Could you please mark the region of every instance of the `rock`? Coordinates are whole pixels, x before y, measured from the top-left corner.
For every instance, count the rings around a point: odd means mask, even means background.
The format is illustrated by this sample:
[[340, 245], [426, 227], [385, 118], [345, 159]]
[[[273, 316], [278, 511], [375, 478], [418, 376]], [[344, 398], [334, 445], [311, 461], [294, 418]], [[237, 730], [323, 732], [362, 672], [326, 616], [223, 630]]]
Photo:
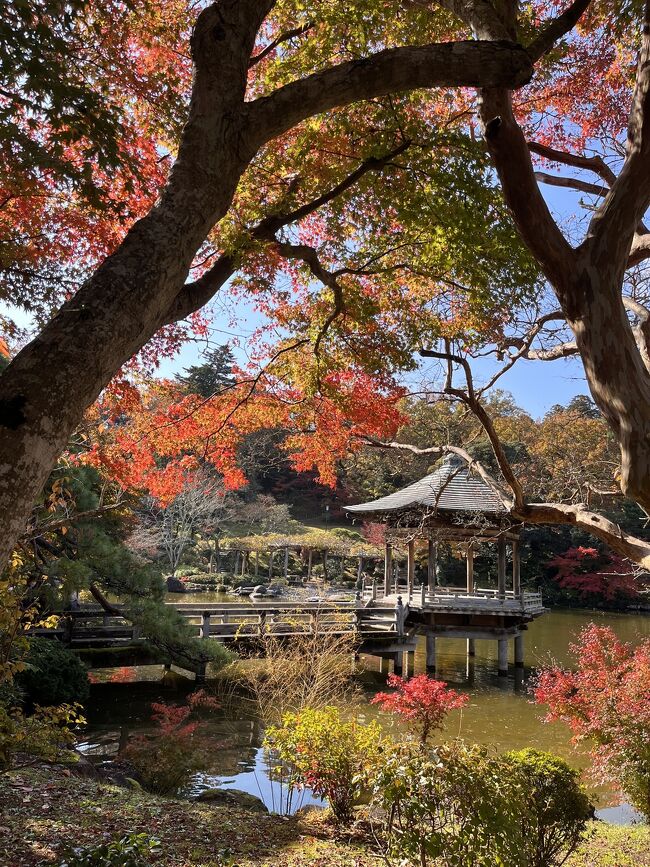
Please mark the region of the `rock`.
[[186, 588], [183, 582], [176, 578], [172, 576], [168, 576], [166, 579], [166, 586], [168, 592], [177, 593], [182, 593], [186, 592]]
[[259, 798], [251, 794], [235, 789], [207, 789], [200, 794], [196, 800], [200, 802], [206, 802], [241, 807], [250, 810], [259, 812], [268, 813], [268, 809]]

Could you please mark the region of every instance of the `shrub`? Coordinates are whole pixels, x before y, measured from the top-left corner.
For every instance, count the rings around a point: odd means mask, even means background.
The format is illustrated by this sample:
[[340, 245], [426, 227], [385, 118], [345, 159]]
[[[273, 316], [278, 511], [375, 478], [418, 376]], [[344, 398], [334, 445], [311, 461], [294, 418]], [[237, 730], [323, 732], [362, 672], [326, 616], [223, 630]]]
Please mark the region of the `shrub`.
[[584, 837], [588, 820], [593, 816], [594, 809], [585, 790], [578, 781], [578, 773], [559, 757], [533, 749], [526, 749], [521, 751], [508, 753], [505, 758], [520, 775], [526, 798], [522, 824], [523, 838], [531, 867], [551, 867], [563, 864]]
[[298, 713], [285, 713], [281, 725], [267, 729], [265, 745], [276, 761], [290, 769], [289, 785], [293, 788], [308, 786], [316, 796], [326, 798], [337, 821], [345, 822], [350, 819], [353, 807], [369, 784], [370, 775], [378, 760], [381, 747], [381, 727], [375, 722], [365, 725], [353, 720], [342, 720], [338, 707], [327, 707], [320, 710], [306, 708]]
[[147, 789], [157, 794], [168, 794], [176, 792], [188, 779], [192, 773], [204, 769], [208, 761], [209, 749], [200, 739], [201, 723], [196, 720], [190, 721], [190, 716], [200, 708], [217, 708], [217, 702], [201, 689], [190, 696], [186, 705], [178, 706], [161, 703], [152, 703], [155, 731], [149, 735], [139, 735], [131, 739], [120, 755], [133, 766]]
[[572, 728], [575, 741], [591, 740], [595, 745], [591, 752], [596, 778], [602, 782], [615, 782], [625, 792], [632, 804], [650, 820], [650, 702], [649, 698], [650, 670], [650, 640], [645, 640], [636, 647], [620, 641], [610, 628], [591, 625], [583, 631], [571, 650], [576, 662], [576, 671], [566, 671], [557, 667], [550, 667], [541, 671], [534, 687], [535, 700], [549, 705], [547, 720], [562, 720]]
[[372, 699], [371, 703], [380, 705], [383, 710], [397, 714], [403, 718], [412, 734], [424, 745], [436, 731], [442, 729], [444, 720], [448, 712], [452, 709], [462, 708], [469, 700], [468, 695], [463, 695], [448, 687], [443, 681], [439, 681], [422, 674], [407, 680], [395, 675], [389, 675], [387, 683], [396, 690], [391, 693], [379, 693]]
[[116, 840], [90, 847], [73, 847], [58, 867], [146, 867], [150, 862], [148, 856], [160, 854], [160, 842], [143, 834], [132, 833]]
[[64, 759], [75, 761], [78, 757], [71, 749], [76, 741], [75, 727], [85, 723], [85, 719], [80, 715], [81, 705], [63, 705], [42, 708], [38, 706], [32, 714], [26, 716], [20, 708], [9, 708], [0, 706], [0, 771], [8, 770], [19, 765], [23, 766], [33, 763], [34, 759], [57, 761]]
[[87, 701], [89, 694], [89, 682], [86, 668], [75, 654], [63, 646], [56, 640], [43, 638], [32, 638], [26, 659], [27, 667], [17, 677], [18, 684], [25, 692], [28, 699], [34, 704], [46, 706], [77, 702], [82, 704]]
[[373, 803], [385, 817], [386, 856], [425, 867], [435, 864], [447, 867], [523, 867], [522, 853], [523, 847], [517, 806], [525, 801], [518, 776], [512, 773], [507, 762], [489, 754], [486, 748], [455, 741], [428, 752], [412, 745], [402, 745], [388, 754], [375, 775]]
[[197, 566], [189, 566], [188, 565], [177, 567], [174, 573], [174, 576], [180, 578], [188, 576], [193, 576], [199, 574], [202, 570]]

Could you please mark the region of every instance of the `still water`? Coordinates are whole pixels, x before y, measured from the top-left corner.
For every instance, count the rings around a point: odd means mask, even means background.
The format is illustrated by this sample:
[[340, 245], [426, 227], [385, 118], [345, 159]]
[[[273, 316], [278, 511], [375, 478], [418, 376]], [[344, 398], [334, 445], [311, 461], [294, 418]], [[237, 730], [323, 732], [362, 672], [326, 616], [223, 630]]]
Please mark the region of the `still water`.
[[[635, 642], [650, 637], [650, 616], [555, 610], [533, 622], [525, 635], [525, 668], [523, 674], [511, 667], [509, 677], [497, 676], [497, 641], [476, 641], [476, 657], [467, 658], [465, 640], [441, 639], [437, 641], [437, 677], [470, 695], [470, 703], [462, 710], [449, 714], [445, 737], [461, 735], [464, 739], [492, 745], [499, 750], [519, 749], [528, 746], [550, 751], [566, 758], [574, 767], [587, 768], [588, 756], [572, 748], [567, 726], [543, 723], [544, 710], [530, 702], [526, 681], [538, 666], [553, 659], [561, 665], [570, 665], [569, 646], [584, 626], [591, 622], [609, 626], [625, 641]], [[92, 685], [87, 715], [88, 724], [82, 749], [99, 761], [115, 756], [131, 734], [150, 729], [151, 701], [180, 702], [192, 687], [191, 683], [172, 675], [163, 679], [160, 665], [135, 669], [97, 672], [105, 682]], [[268, 780], [261, 747], [263, 728], [248, 704], [231, 702], [211, 715], [208, 723], [210, 739], [214, 741], [214, 756], [207, 771], [193, 779], [187, 794], [198, 794], [201, 790], [220, 787], [240, 789], [260, 797], [270, 809], [277, 809], [282, 792]], [[362, 682], [364, 693], [358, 712], [368, 718], [379, 712], [366, 702], [385, 684], [376, 658], [364, 656]], [[624, 822], [631, 818], [628, 809], [617, 807], [614, 792], [591, 788], [600, 808], [599, 815], [609, 821]], [[416, 674], [425, 670], [424, 640], [415, 655]], [[387, 726], [394, 724], [385, 715], [380, 716]], [[307, 795], [301, 804], [311, 802]]]

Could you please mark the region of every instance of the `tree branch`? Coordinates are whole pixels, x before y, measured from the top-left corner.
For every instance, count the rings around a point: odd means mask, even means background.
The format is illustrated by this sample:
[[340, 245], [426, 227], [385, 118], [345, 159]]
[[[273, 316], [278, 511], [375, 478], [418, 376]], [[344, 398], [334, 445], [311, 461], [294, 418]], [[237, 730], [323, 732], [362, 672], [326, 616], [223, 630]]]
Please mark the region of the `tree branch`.
[[575, 0], [572, 4], [562, 13], [543, 27], [527, 49], [531, 59], [535, 62], [554, 47], [560, 39], [571, 31], [589, 6], [590, 0]]
[[550, 174], [538, 171], [535, 171], [534, 176], [537, 181], [548, 185], [572, 189], [589, 194], [600, 196], [604, 196], [610, 191], [608, 187], [591, 183], [580, 179]]
[[306, 118], [334, 108], [404, 90], [438, 87], [520, 87], [529, 81], [533, 71], [529, 56], [521, 46], [507, 41], [480, 42], [475, 40], [386, 49], [368, 57], [340, 64], [287, 84], [270, 94], [246, 104], [248, 127], [247, 145], [254, 152], [263, 144], [285, 132]]
[[280, 45], [309, 31], [314, 27], [313, 22], [308, 22], [307, 24], [284, 32], [257, 54], [251, 57], [249, 61], [249, 68], [253, 67], [260, 62]]
[[[409, 140], [405, 140], [382, 156], [374, 156], [365, 160], [352, 172], [339, 183], [310, 201], [293, 210], [269, 216], [261, 220], [257, 225], [246, 230], [245, 234], [254, 240], [276, 240], [272, 235], [280, 229], [300, 220], [337, 198], [351, 188], [366, 174], [373, 171], [380, 171], [395, 158], [407, 150], [413, 143]], [[233, 275], [237, 268], [237, 258], [230, 254], [222, 254], [212, 266], [196, 281], [185, 284], [169, 311], [165, 324], [169, 324], [183, 319], [208, 303], [213, 296]]]
[[583, 247], [591, 255], [594, 267], [611, 268], [614, 263], [622, 272], [626, 266], [635, 231], [650, 203], [650, 0], [646, 0], [642, 22], [642, 34], [635, 85], [629, 121], [626, 158], [620, 173], [611, 185], [611, 189], [592, 219]]
[[507, 457], [502, 443], [497, 433], [491, 418], [476, 395], [473, 385], [473, 380], [470, 366], [467, 359], [449, 352], [442, 352], [421, 349], [419, 354], [425, 357], [431, 357], [446, 360], [449, 364], [456, 363], [462, 365], [466, 378], [467, 390], [457, 389], [451, 383], [451, 375], [449, 371], [445, 389], [446, 393], [457, 398], [467, 405], [478, 419], [484, 429], [489, 440], [500, 470], [513, 494], [513, 508], [517, 508], [523, 505], [524, 501], [523, 489]]

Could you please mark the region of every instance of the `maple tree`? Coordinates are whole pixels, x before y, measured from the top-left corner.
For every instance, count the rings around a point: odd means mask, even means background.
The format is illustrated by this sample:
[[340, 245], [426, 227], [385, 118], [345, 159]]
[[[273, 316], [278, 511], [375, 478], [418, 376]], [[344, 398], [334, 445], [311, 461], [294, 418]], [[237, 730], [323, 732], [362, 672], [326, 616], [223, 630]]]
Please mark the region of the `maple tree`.
[[535, 700], [549, 706], [548, 720], [562, 720], [571, 727], [576, 742], [592, 742], [591, 754], [597, 778], [618, 784], [632, 802], [646, 817], [650, 817], [650, 642], [646, 640], [635, 646], [619, 640], [611, 628], [592, 625], [584, 630], [571, 648], [576, 665], [575, 671], [566, 671], [557, 667], [544, 668], [538, 676], [534, 690]]
[[[498, 11], [488, 3], [356, 2], [344, 11], [335, 3], [221, 0], [196, 11], [180, 2], [129, 8], [114, 19], [89, 6], [92, 21], [105, 28], [100, 52], [82, 39], [78, 55], [99, 64], [130, 142], [151, 182], [131, 196], [119, 171], [108, 179], [110, 196], [128, 203], [128, 212], [102, 230], [81, 219], [69, 251], [83, 250], [90, 234], [99, 240], [81, 260], [89, 279], [16, 357], [0, 379], [1, 502], [7, 552], [15, 542], [40, 487], [85, 410], [122, 366], [157, 333], [138, 363], [148, 365], [183, 336], [178, 322], [201, 307], [233, 277], [232, 293], [250, 299], [277, 327], [276, 336], [260, 334], [251, 362], [267, 361], [263, 377], [246, 372], [238, 391], [220, 397], [205, 438], [218, 470], [240, 484], [233, 456], [233, 431], [279, 423], [296, 432], [286, 440], [297, 468], [319, 466], [321, 479], [332, 483], [335, 463], [354, 437], [383, 437], [399, 420], [387, 413], [402, 394], [395, 377], [414, 366], [414, 353], [438, 340], [462, 338], [469, 350], [488, 337], [514, 357], [531, 357], [540, 322], [513, 336], [512, 317], [540, 296], [540, 269], [558, 296], [567, 325], [575, 330], [592, 391], [622, 451], [621, 487], [644, 505], [643, 464], [646, 373], [637, 341], [643, 323], [627, 321], [620, 293], [630, 246], [641, 256], [644, 232], [633, 235], [647, 203], [645, 107], [647, 66], [641, 62], [635, 84], [631, 61], [639, 45], [634, 23], [647, 14], [634, 4], [588, 9], [588, 0], [577, 0], [563, 11], [537, 3]], [[525, 135], [535, 133], [534, 152], [566, 144], [568, 127], [585, 114], [572, 143], [585, 147], [603, 121], [614, 138], [623, 136], [631, 94], [634, 103], [626, 163], [593, 218], [586, 242], [574, 250], [561, 234], [540, 195]], [[585, 508], [532, 508], [514, 484], [513, 503], [524, 520], [593, 524], [602, 536], [621, 537], [611, 522], [596, 522]], [[125, 452], [140, 471], [147, 459], [136, 437]], [[594, 102], [583, 84], [601, 74], [609, 82]], [[478, 107], [488, 155], [477, 136], [475, 95], [461, 87], [482, 87]], [[648, 546], [623, 539], [624, 554], [643, 562]], [[602, 307], [581, 302], [604, 280]], [[495, 167], [518, 231], [505, 210], [490, 167]], [[66, 213], [79, 220], [88, 211], [65, 198]], [[182, 132], [180, 108], [191, 87], [189, 114]], [[606, 368], [625, 346], [625, 364]], [[126, 395], [129, 382], [121, 376], [115, 387]], [[579, 31], [564, 39], [582, 15]], [[47, 228], [62, 225], [55, 213]], [[203, 407], [183, 405], [197, 415]]]
[[382, 709], [397, 714], [405, 720], [408, 727], [423, 746], [427, 745], [432, 735], [443, 727], [444, 719], [450, 710], [461, 708], [469, 702], [469, 696], [461, 694], [450, 688], [442, 681], [435, 680], [426, 675], [420, 675], [407, 679], [394, 675], [388, 675], [387, 685], [393, 688], [395, 692], [379, 692], [372, 698], [371, 703], [380, 705]]
[[[156, 207], [133, 225], [119, 245], [120, 229], [94, 261], [113, 251], [82, 288], [42, 330], [38, 344], [53, 378], [39, 376], [40, 386], [23, 380], [37, 343], [23, 349], [2, 377], [3, 467], [26, 477], [12, 496], [10, 523], [18, 533], [26, 515], [19, 517], [18, 499], [32, 502], [57, 454], [61, 451], [85, 409], [118, 370], [160, 327], [177, 321], [203, 305], [222, 284], [221, 277], [243, 258], [242, 233], [255, 260], [255, 242], [269, 243], [268, 231], [283, 227], [272, 222], [285, 191], [298, 207], [306, 203], [300, 185], [287, 175], [286, 155], [302, 163], [316, 134], [321, 137], [321, 150], [314, 150], [314, 165], [322, 161], [331, 134], [368, 130], [351, 153], [351, 171], [372, 159], [386, 159], [405, 144], [393, 115], [390, 128], [385, 122], [392, 109], [387, 94], [419, 88], [481, 84], [518, 86], [531, 76], [531, 58], [520, 46], [500, 41], [440, 42], [456, 34], [447, 17], [394, 4], [399, 16], [360, 2], [354, 32], [335, 4], [311, 8], [309, 4], [222, 0], [202, 9], [194, 26], [188, 59], [187, 38], [193, 13], [182, 2], [162, 11], [153, 4], [157, 18], [127, 13], [107, 39], [111, 60], [120, 64], [115, 88], [123, 106], [137, 106], [132, 116], [145, 127], [139, 143], [178, 154]], [[320, 172], [311, 172], [302, 184], [344, 183], [338, 163], [330, 159]], [[189, 115], [179, 140], [178, 114], [168, 110], [180, 94], [187, 94], [192, 66], [193, 76]], [[358, 128], [359, 110], [345, 106], [377, 97], [377, 107]], [[378, 158], [375, 126], [385, 130], [388, 146]], [[418, 116], [407, 95], [399, 100], [402, 115]], [[32, 423], [41, 431], [25, 451], [25, 436]], [[220, 253], [215, 256], [207, 237], [221, 219], [215, 244]], [[147, 209], [146, 195], [125, 222]], [[185, 284], [191, 265], [197, 265], [195, 281]], [[164, 110], [153, 110], [152, 94], [160, 98]], [[76, 376], [74, 395], [68, 390], [72, 373]], [[16, 483], [4, 480], [2, 496]], [[302, 122], [318, 115], [322, 119], [312, 124]], [[284, 241], [270, 238], [271, 246], [281, 245]], [[329, 111], [333, 126], [323, 122]], [[562, 21], [562, 33], [573, 23]]]
[[565, 590], [573, 591], [582, 600], [611, 602], [633, 600], [639, 600], [643, 584], [630, 568], [630, 564], [615, 555], [605, 556], [596, 549], [580, 546], [570, 549], [552, 559], [548, 564], [551, 569], [555, 570], [554, 580]]

